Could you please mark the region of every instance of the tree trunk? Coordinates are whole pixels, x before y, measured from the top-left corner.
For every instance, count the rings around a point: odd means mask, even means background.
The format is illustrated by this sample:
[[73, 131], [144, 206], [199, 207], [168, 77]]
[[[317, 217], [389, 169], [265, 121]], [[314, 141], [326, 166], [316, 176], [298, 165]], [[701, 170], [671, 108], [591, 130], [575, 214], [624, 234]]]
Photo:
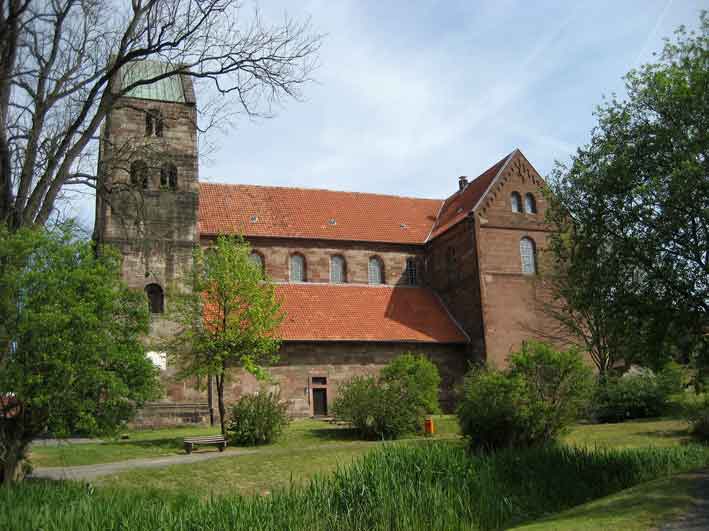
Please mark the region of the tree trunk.
[[207, 390], [208, 394], [208, 405], [210, 422], [210, 426], [214, 426], [214, 421], [215, 421], [214, 417], [213, 396], [213, 378], [210, 373], [208, 376], [208, 386]]
[[21, 481], [24, 476], [24, 471], [23, 464], [25, 452], [25, 446], [9, 448], [6, 452], [2, 465], [2, 475], [0, 478], [4, 486], [9, 486], [16, 482]]
[[218, 396], [218, 405], [220, 417], [220, 421], [221, 431], [222, 435], [226, 436], [226, 432], [225, 425], [226, 417], [225, 419], [226, 414], [224, 402], [224, 391], [225, 375], [221, 374], [216, 376], [216, 380]]

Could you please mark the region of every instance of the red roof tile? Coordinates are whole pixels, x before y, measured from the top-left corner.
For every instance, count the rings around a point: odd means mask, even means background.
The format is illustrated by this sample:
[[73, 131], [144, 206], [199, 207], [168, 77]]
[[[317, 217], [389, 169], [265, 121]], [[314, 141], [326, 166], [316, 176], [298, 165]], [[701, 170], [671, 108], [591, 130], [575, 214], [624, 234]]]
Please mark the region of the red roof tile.
[[446, 200], [438, 216], [434, 227], [428, 239], [432, 239], [441, 234], [463, 219], [471, 212], [499, 172], [508, 160], [515, 153], [513, 152], [486, 170], [479, 176], [468, 184], [464, 189], [457, 192]]
[[445, 200], [412, 198], [377, 194], [344, 192], [331, 190], [200, 183], [199, 228], [201, 235], [233, 234], [239, 233], [248, 237], [258, 236], [417, 244], [421, 244], [438, 236], [466, 217], [484, 194], [498, 173], [514, 153], [513, 152], [489, 168], [462, 190], [457, 192]]
[[410, 198], [375, 194], [341, 192], [328, 190], [200, 183], [199, 229], [201, 235], [216, 235], [222, 233], [241, 233], [247, 236], [262, 236], [419, 244], [424, 242], [431, 229], [443, 200]]
[[287, 341], [398, 341], [440, 343], [466, 343], [467, 338], [450, 316], [440, 300], [433, 292], [426, 288], [381, 286], [317, 284], [278, 284], [275, 289], [286, 315], [280, 327], [280, 336]]

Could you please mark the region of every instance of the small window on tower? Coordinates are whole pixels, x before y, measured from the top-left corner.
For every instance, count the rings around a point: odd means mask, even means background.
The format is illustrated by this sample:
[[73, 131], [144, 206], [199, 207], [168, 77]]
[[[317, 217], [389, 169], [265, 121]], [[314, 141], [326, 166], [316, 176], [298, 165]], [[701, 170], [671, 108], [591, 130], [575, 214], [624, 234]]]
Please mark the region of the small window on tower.
[[131, 163], [130, 169], [130, 173], [131, 185], [135, 187], [141, 187], [144, 189], [148, 189], [148, 168], [146, 163], [142, 160], [138, 160]]
[[162, 314], [164, 311], [164, 295], [163, 290], [160, 285], [152, 283], [153, 284], [149, 284], [145, 287], [145, 291], [148, 298], [149, 305], [149, 309], [151, 314]]
[[512, 212], [517, 213], [522, 213], [522, 203], [520, 194], [515, 191], [510, 194], [511, 208]]
[[536, 250], [534, 241], [528, 237], [523, 237], [520, 241], [520, 252], [522, 268], [522, 274], [536, 274]]
[[374, 256], [369, 259], [368, 268], [368, 278], [369, 284], [385, 284], [384, 275], [384, 269], [382, 261], [379, 257]]
[[305, 267], [305, 258], [299, 254], [295, 254], [290, 257], [290, 282], [306, 282]]
[[175, 165], [171, 163], [167, 163], [162, 166], [161, 171], [161, 188], [168, 188], [171, 190], [176, 190], [177, 186], [177, 169]]
[[339, 255], [331, 256], [330, 263], [330, 283], [342, 283], [346, 282], [345, 261], [343, 257]]
[[264, 259], [262, 255], [260, 253], [256, 251], [252, 251], [249, 256], [249, 258], [252, 264], [259, 268], [259, 269], [263, 274], [264, 270]]
[[151, 136], [162, 137], [163, 135], [164, 122], [162, 112], [157, 109], [149, 109], [146, 114], [146, 126], [145, 135], [151, 137]]

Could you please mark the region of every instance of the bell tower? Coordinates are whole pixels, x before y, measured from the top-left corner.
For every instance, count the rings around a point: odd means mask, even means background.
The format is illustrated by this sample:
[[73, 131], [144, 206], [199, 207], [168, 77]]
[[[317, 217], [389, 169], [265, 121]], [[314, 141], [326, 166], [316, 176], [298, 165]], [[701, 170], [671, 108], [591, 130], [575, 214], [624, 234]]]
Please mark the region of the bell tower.
[[[170, 303], [164, 299], [167, 287], [176, 282], [179, 286], [191, 273], [193, 247], [199, 243], [198, 226], [198, 204], [199, 194], [195, 96], [190, 76], [168, 77], [151, 84], [138, 86], [120, 98], [103, 125], [100, 143], [98, 168], [100, 189], [97, 193], [94, 238], [98, 243], [115, 246], [123, 256], [122, 269], [123, 278], [131, 288], [144, 290], [150, 302], [151, 313], [158, 317]], [[155, 77], [165, 72], [165, 64], [145, 61], [126, 66], [111, 86], [117, 94], [122, 84]], [[153, 319], [153, 333], [158, 332], [154, 327], [160, 320]]]

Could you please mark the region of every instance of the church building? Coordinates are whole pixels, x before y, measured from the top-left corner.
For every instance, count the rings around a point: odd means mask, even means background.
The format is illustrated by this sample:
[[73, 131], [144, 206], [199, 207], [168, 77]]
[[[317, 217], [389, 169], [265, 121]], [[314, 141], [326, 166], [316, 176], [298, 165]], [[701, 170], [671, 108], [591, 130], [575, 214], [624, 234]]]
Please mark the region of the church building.
[[[440, 199], [425, 199], [381, 194], [240, 184], [221, 184], [199, 181], [195, 97], [191, 80], [185, 76], [138, 87], [121, 98], [102, 129], [99, 169], [107, 194], [97, 194], [95, 240], [118, 247], [123, 257], [123, 277], [130, 287], [147, 292], [151, 311], [151, 334], [170, 334], [171, 324], [163, 317], [170, 304], [165, 287], [189, 276], [194, 246], [209, 247], [220, 234], [243, 234], [253, 248], [252, 256], [274, 283], [285, 314], [279, 333], [283, 341], [278, 364], [269, 370], [293, 416], [327, 415], [340, 384], [355, 375], [374, 374], [395, 356], [404, 352], [423, 353], [438, 365], [442, 378], [441, 405], [452, 408], [455, 390], [472, 363], [483, 361], [502, 366], [507, 356], [544, 323], [535, 308], [537, 253], [545, 246], [548, 228], [544, 223], [543, 180], [519, 149], [511, 151], [474, 179], [462, 177], [440, 180]], [[166, 404], [205, 402], [205, 392], [186, 383], [169, 381]], [[259, 383], [248, 374], [234, 374], [227, 394], [231, 399], [258, 389]], [[159, 63], [144, 63], [123, 77], [159, 73]], [[113, 82], [114, 93], [120, 89], [120, 78]]]

